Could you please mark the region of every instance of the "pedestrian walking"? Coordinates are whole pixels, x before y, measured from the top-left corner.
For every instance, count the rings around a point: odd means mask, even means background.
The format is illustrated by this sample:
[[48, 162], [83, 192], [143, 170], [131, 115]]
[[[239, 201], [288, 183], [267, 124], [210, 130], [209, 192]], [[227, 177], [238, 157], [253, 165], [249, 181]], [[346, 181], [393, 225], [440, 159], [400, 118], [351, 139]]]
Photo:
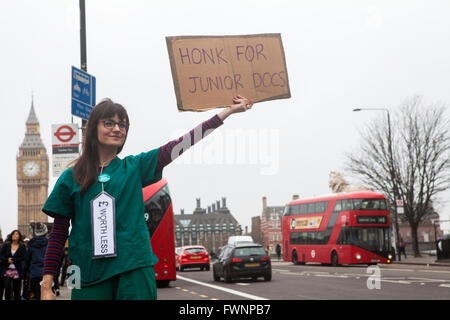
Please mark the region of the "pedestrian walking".
[[121, 159], [117, 156], [121, 151], [127, 138], [130, 126], [129, 116], [123, 106], [108, 99], [103, 100], [91, 111], [87, 124], [83, 152], [72, 167], [63, 172], [43, 207], [44, 212], [54, 218], [54, 224], [50, 237], [44, 264], [44, 275], [41, 289], [42, 299], [54, 299], [51, 286], [59, 265], [70, 222], [72, 226], [69, 241], [69, 256], [73, 266], [77, 266], [80, 273], [72, 275], [80, 278], [80, 287], [71, 289], [72, 300], [109, 299], [156, 299], [156, 291], [154, 266], [158, 260], [151, 248], [149, 233], [145, 224], [142, 188], [158, 181], [162, 178], [163, 168], [196, 142], [207, 133], [220, 126], [226, 118], [232, 114], [247, 111], [254, 104], [241, 96], [235, 96], [231, 105], [210, 119], [204, 122], [184, 136], [156, 149]]
[[35, 236], [29, 241], [28, 248], [29, 273], [30, 275], [30, 294], [29, 296], [30, 300], [40, 300], [41, 295], [40, 292], [40, 282], [42, 281], [42, 277], [44, 264], [44, 258], [46, 251], [48, 240], [46, 237], [48, 230], [47, 226], [43, 223], [37, 223], [35, 229]]
[[403, 252], [404, 255], [406, 260], [407, 257], [406, 252], [406, 244], [403, 239], [404, 238], [401, 238], [400, 243], [400, 257]]
[[[28, 258], [23, 262], [24, 266], [24, 275], [22, 289], [22, 297], [24, 300], [28, 300], [29, 298], [29, 287], [30, 289], [29, 282], [30, 279], [29, 274], [29, 262]], [[26, 249], [26, 256], [28, 257], [29, 252], [28, 251], [28, 244], [30, 240], [29, 238], [25, 238], [24, 240], [24, 244]]]
[[[3, 275], [3, 273], [1, 271], [4, 263], [6, 263], [6, 261], [3, 261], [0, 255], [0, 301], [3, 300], [4, 292]], [[4, 243], [3, 238], [0, 237], [0, 253], [1, 251], [1, 247], [2, 247]]]
[[19, 230], [14, 230], [8, 236], [0, 251], [0, 258], [3, 262], [1, 272], [3, 276], [3, 280], [5, 293], [5, 300], [21, 300], [21, 296], [22, 280], [24, 276], [24, 263], [26, 259], [26, 249], [23, 243], [23, 237]]
[[281, 247], [279, 243], [276, 245], [276, 252], [278, 259], [279, 261], [281, 257]]

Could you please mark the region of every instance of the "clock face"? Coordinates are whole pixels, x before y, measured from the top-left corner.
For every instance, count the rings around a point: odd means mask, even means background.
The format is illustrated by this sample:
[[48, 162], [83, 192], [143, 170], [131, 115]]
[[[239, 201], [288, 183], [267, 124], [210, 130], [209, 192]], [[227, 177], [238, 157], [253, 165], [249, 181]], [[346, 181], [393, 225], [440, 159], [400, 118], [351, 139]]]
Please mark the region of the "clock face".
[[32, 161], [28, 161], [24, 166], [23, 170], [26, 175], [31, 177], [37, 175], [39, 171], [39, 166], [36, 162]]

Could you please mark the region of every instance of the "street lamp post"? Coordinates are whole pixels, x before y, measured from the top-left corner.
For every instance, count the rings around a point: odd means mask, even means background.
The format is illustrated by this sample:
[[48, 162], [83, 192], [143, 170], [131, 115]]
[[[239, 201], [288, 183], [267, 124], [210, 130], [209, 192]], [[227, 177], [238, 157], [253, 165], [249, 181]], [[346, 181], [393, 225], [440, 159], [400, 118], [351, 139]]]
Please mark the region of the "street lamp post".
[[[79, 0], [80, 14], [80, 58], [81, 62], [80, 64], [83, 71], [87, 72], [87, 66], [86, 43], [86, 30], [85, 7], [85, 0]], [[82, 120], [82, 136], [83, 136], [82, 140], [83, 144], [85, 140], [85, 129], [87, 124], [87, 120], [83, 119]]]
[[391, 124], [390, 119], [390, 114], [388, 108], [354, 108], [353, 112], [369, 110], [374, 110], [385, 111], [387, 112], [388, 128], [388, 149], [390, 160], [389, 171], [390, 169], [390, 174], [393, 186], [394, 200], [394, 214], [395, 230], [396, 236], [395, 240], [396, 240], [395, 248], [398, 255], [398, 260], [401, 261], [401, 257], [399, 247], [400, 243], [399, 234], [399, 227], [397, 211], [397, 206], [396, 202], [397, 198], [397, 193], [396, 178], [394, 164], [392, 148]]

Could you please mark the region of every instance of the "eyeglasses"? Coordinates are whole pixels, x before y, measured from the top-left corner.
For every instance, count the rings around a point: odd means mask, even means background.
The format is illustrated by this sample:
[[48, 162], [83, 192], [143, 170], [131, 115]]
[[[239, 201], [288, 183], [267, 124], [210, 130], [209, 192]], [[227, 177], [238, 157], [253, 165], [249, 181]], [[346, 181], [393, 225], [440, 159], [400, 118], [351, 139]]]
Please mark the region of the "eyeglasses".
[[127, 129], [127, 125], [126, 122], [123, 121], [117, 122], [110, 120], [101, 120], [105, 128], [112, 130], [115, 126], [115, 125], [119, 125], [118, 126], [120, 130], [125, 130]]

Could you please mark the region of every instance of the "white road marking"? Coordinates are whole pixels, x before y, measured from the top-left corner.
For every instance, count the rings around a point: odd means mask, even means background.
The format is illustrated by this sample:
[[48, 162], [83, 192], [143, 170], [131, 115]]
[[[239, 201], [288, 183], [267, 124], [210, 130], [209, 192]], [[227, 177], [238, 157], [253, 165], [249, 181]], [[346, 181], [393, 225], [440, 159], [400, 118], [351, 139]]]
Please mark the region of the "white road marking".
[[436, 279], [423, 278], [409, 277], [408, 280], [410, 280], [422, 282], [449, 282], [450, 280]]
[[236, 295], [253, 300], [269, 300], [269, 299], [249, 294], [235, 290], [226, 288], [219, 286], [206, 283], [188, 278], [181, 276], [177, 275], [177, 279], [179, 279], [190, 282], [200, 285], [223, 291], [232, 294]]
[[406, 284], [410, 284], [412, 283], [408, 281], [398, 280], [392, 280], [380, 279], [380, 281], [393, 283]]
[[[294, 272], [284, 269], [272, 269], [284, 275], [309, 276], [324, 277], [347, 278], [354, 278], [358, 279], [363, 278], [371, 276], [367, 274], [349, 273], [342, 273], [344, 274], [325, 272], [316, 272], [310, 271]], [[426, 285], [426, 283], [444, 283], [439, 286], [444, 287], [450, 287], [446, 282], [450, 282], [450, 279], [435, 279], [415, 277], [408, 276], [406, 277], [382, 277], [381, 281], [400, 284], [411, 284], [416, 283], [422, 286]], [[413, 272], [417, 273], [422, 272], [430, 272], [446, 274], [450, 273], [450, 271], [437, 270], [415, 269], [389, 268], [382, 267], [381, 271], [395, 271], [406, 272], [410, 273]], [[354, 267], [350, 267], [347, 269], [357, 270], [361, 270], [361, 268]]]
[[413, 272], [418, 270], [410, 269], [405, 269], [389, 268], [383, 268], [385, 267], [381, 268], [382, 272], [384, 270], [394, 271], [398, 271], [405, 272], [403, 271], [409, 272]]
[[349, 277], [345, 275], [333, 274], [335, 275], [329, 274], [314, 274], [314, 276], [319, 277], [325, 277], [340, 278], [347, 278]]
[[288, 270], [282, 269], [278, 269], [272, 268], [272, 271], [285, 272], [291, 272]]
[[450, 273], [450, 271], [433, 270], [432, 270], [422, 270], [420, 271], [426, 272], [441, 273], [448, 273], [446, 274]]

